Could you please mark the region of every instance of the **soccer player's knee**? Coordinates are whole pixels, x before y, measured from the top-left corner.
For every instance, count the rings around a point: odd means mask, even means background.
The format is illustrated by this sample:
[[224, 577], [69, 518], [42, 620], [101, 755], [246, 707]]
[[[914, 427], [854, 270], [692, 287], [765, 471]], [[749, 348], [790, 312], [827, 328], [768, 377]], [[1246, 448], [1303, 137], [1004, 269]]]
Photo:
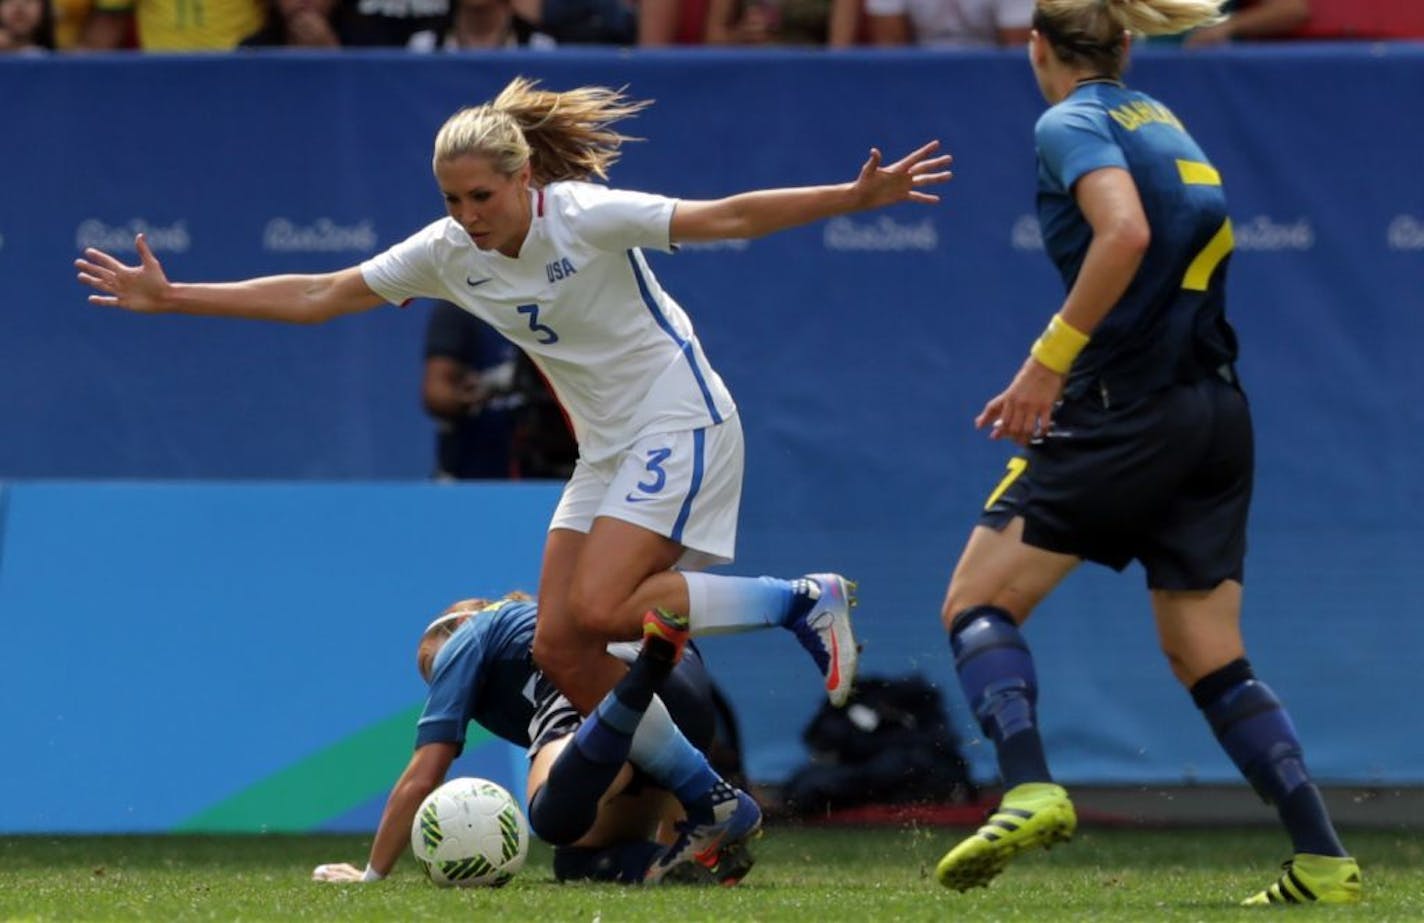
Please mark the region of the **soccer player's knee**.
[[573, 844], [586, 834], [591, 827], [596, 816], [596, 804], [582, 804], [555, 797], [550, 794], [550, 787], [546, 783], [531, 800], [529, 807], [529, 821], [531, 829], [541, 839], [554, 846], [564, 846]]
[[968, 593], [961, 588], [960, 584], [956, 581], [951, 583], [940, 612], [941, 623], [947, 632], [954, 632], [962, 617], [980, 609], [982, 600], [973, 601]]
[[952, 632], [954, 627], [955, 617], [959, 611], [955, 606], [955, 602], [951, 597], [947, 597], [940, 610], [940, 619], [942, 626], [946, 632]]
[[1193, 686], [1193, 677], [1186, 660], [1173, 650], [1163, 644], [1161, 650], [1173, 675], [1181, 684], [1189, 689]]
[[532, 648], [532, 655], [536, 665], [557, 687], [562, 687], [566, 680], [572, 678], [577, 672], [585, 660], [581, 648], [571, 644], [565, 639], [550, 633], [536, 632]]
[[581, 590], [575, 586], [568, 599], [567, 615], [574, 629], [582, 635], [602, 638], [611, 640], [620, 638], [626, 633], [619, 623], [618, 615], [621, 601], [609, 599], [607, 595], [593, 590]]
[[1189, 691], [1197, 707], [1205, 712], [1214, 725], [1218, 723], [1213, 711], [1223, 707], [1222, 703], [1246, 689], [1249, 684], [1256, 682], [1255, 674], [1248, 660], [1239, 657], [1202, 677], [1191, 686]]

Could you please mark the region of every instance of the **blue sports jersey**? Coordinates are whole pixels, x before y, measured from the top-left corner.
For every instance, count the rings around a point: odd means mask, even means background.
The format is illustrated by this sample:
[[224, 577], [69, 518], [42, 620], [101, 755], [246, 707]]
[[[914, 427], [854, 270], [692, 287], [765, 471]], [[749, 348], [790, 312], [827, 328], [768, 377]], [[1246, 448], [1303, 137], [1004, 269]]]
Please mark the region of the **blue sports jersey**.
[[501, 738], [526, 748], [530, 744], [529, 726], [535, 710], [536, 669], [531, 656], [537, 606], [531, 601], [502, 600], [462, 622], [433, 660], [429, 696], [418, 723], [416, 747], [437, 742], [456, 743], [462, 750], [468, 722], [473, 720]]
[[1092, 395], [1108, 403], [1121, 403], [1179, 382], [1195, 381], [1228, 367], [1236, 358], [1236, 338], [1224, 315], [1225, 270], [1232, 247], [1231, 228], [1219, 175], [1173, 113], [1151, 97], [1109, 80], [1084, 81], [1040, 118], [1035, 131], [1038, 160], [1038, 213], [1046, 249], [1069, 288], [1077, 279], [1093, 233], [1072, 195], [1074, 184], [1087, 173], [1112, 166], [1128, 170], [1137, 188], [1152, 233], [1149, 248], [1131, 284], [1097, 329], [1071, 369], [1064, 396]]

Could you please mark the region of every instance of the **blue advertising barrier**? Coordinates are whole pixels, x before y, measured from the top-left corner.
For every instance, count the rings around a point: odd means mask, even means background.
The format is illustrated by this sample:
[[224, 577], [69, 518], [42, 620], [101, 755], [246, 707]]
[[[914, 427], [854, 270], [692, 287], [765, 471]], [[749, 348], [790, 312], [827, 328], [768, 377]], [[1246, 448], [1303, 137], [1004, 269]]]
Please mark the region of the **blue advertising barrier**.
[[[0, 786], [26, 797], [3, 799], [0, 830], [373, 829], [381, 800], [409, 758], [424, 687], [415, 667], [416, 644], [424, 625], [456, 599], [537, 588], [538, 547], [559, 491], [552, 485], [191, 485], [116, 483], [103, 484], [20, 484], [7, 488], [4, 558], [0, 581], [0, 733], [8, 759], [0, 762]], [[474, 736], [460, 769], [523, 791], [523, 751]]]
[[[0, 199], [0, 478], [10, 479], [0, 542], [0, 682], [7, 687], [0, 742], [34, 759], [5, 761], [8, 783], [35, 796], [0, 808], [0, 830], [245, 828], [254, 814], [223, 806], [254, 787], [280, 794], [293, 766], [340, 758], [353, 739], [419, 703], [419, 683], [408, 663], [411, 625], [459, 594], [488, 591], [474, 562], [494, 553], [530, 587], [554, 488], [500, 511], [517, 534], [464, 528], [519, 485], [466, 494], [413, 483], [430, 471], [433, 436], [417, 397], [424, 307], [390, 308], [316, 327], [125, 315], [87, 305], [69, 264], [83, 246], [100, 245], [132, 260], [132, 233], [145, 230], [174, 279], [215, 279], [350, 266], [441, 214], [428, 163], [432, 134], [451, 110], [487, 98], [517, 72], [554, 86], [621, 84], [658, 103], [630, 127], [644, 138], [612, 172], [616, 185], [705, 198], [759, 186], [849, 180], [873, 144], [892, 157], [936, 136], [954, 153], [956, 177], [938, 207], [904, 207], [651, 259], [663, 283], [684, 305], [740, 405], [749, 448], [738, 574], [841, 570], [861, 579], [868, 673], [923, 672], [944, 687], [979, 774], [992, 774], [992, 759], [963, 714], [936, 614], [952, 560], [1008, 454], [969, 425], [982, 403], [1006, 382], [1062, 294], [1034, 223], [1032, 126], [1043, 106], [1020, 54], [589, 53], [481, 58], [389, 55], [0, 60], [0, 159], [13, 179]], [[1260, 439], [1245, 624], [1254, 663], [1292, 709], [1317, 774], [1342, 783], [1424, 782], [1424, 750], [1399, 691], [1414, 684], [1405, 653], [1420, 649], [1424, 628], [1407, 610], [1424, 589], [1421, 458], [1424, 326], [1423, 49], [1392, 45], [1140, 53], [1130, 80], [1169, 102], [1223, 173], [1238, 234], [1229, 296]], [[1140, 575], [1083, 569], [1028, 627], [1040, 666], [1045, 729], [1056, 772], [1070, 782], [1222, 781], [1236, 777], [1157, 653]], [[807, 757], [794, 734], [819, 704], [814, 671], [789, 636], [770, 634], [710, 641], [707, 654], [743, 718], [753, 778], [781, 780]], [[224, 768], [180, 784], [154, 754], [208, 720], [220, 723], [237, 756], [184, 749]], [[344, 602], [339, 654], [296, 670], [288, 636], [321, 636], [334, 615], [316, 604], [336, 594]], [[180, 655], [197, 608], [246, 633], [198, 636], [211, 657], [200, 672]], [[50, 811], [100, 765], [126, 795]], [[349, 816], [327, 805], [292, 826], [363, 826], [372, 815], [349, 796]], [[27, 483], [51, 479], [273, 480], [267, 485]], [[324, 695], [368, 674], [392, 675], [331, 716]], [[392, 534], [368, 508], [396, 521], [409, 541], [370, 555]], [[252, 683], [279, 702], [247, 717]], [[201, 678], [213, 694], [173, 713]], [[200, 518], [223, 522], [220, 543]]]

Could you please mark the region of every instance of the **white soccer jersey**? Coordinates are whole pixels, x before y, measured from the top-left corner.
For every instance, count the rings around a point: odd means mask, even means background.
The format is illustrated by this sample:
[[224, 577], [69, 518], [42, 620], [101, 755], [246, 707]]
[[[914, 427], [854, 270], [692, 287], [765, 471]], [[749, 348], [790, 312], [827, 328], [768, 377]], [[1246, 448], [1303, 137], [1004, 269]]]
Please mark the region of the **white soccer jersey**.
[[736, 411], [731, 395], [706, 358], [685, 311], [658, 285], [639, 248], [673, 249], [669, 229], [676, 200], [581, 182], [557, 182], [531, 192], [531, 226], [517, 258], [477, 248], [458, 222], [445, 217], [361, 265], [362, 276], [373, 291], [396, 305], [421, 296], [449, 300], [488, 323], [529, 354], [548, 379], [570, 417], [583, 459], [598, 463], [647, 434], [700, 428], [724, 420]]

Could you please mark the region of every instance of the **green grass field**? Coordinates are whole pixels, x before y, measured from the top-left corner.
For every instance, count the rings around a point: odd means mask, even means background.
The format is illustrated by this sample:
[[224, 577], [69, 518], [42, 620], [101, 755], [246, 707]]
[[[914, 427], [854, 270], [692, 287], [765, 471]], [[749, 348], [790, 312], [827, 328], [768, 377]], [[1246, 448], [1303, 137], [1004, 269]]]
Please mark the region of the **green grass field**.
[[934, 862], [962, 833], [960, 829], [810, 829], [776, 826], [755, 844], [759, 864], [739, 888], [644, 888], [555, 884], [547, 849], [536, 845], [523, 872], [504, 890], [440, 890], [428, 884], [408, 857], [388, 881], [374, 885], [334, 885], [309, 882], [310, 868], [323, 861], [363, 862], [368, 840], [360, 837], [0, 837], [0, 918], [75, 920], [363, 920], [680, 921], [998, 920], [1201, 921], [1287, 914], [1334, 920], [1424, 921], [1424, 838], [1415, 833], [1356, 831], [1347, 836], [1364, 869], [1368, 899], [1360, 907], [1240, 910], [1235, 901], [1272, 880], [1287, 849], [1279, 833], [1265, 829], [1151, 830], [1088, 829], [1070, 845], [1023, 857], [989, 888], [964, 895], [943, 890], [929, 877]]

